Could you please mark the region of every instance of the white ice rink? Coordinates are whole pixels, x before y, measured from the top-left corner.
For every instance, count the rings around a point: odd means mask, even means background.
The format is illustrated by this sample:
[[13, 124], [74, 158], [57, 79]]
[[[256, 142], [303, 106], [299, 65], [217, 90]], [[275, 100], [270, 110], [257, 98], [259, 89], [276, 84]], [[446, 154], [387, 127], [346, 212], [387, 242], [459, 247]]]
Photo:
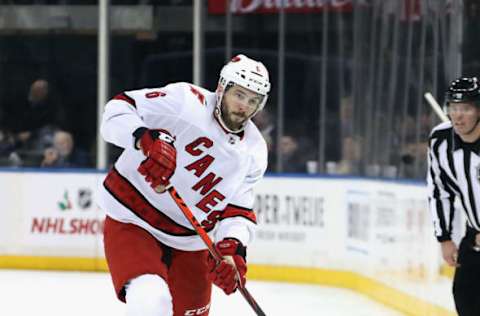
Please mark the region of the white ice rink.
[[[108, 273], [56, 272], [13, 270], [0, 270], [0, 315], [17, 316], [29, 316], [33, 315], [46, 316], [119, 316], [124, 315], [124, 305], [116, 300]], [[366, 297], [347, 290], [316, 286], [266, 282], [249, 281], [247, 287], [268, 316], [314, 316], [318, 315], [331, 316], [400, 316], [401, 314], [371, 300]], [[212, 301], [210, 316], [244, 316], [255, 315], [239, 293], [227, 297], [215, 288]]]

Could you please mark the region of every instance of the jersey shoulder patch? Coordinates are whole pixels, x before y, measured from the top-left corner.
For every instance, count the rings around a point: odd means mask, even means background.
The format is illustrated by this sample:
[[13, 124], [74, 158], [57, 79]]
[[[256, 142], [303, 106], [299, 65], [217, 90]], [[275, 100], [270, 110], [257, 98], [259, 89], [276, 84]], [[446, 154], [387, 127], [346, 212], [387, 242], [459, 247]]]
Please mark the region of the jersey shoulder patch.
[[196, 96], [201, 105], [205, 106], [206, 104], [206, 99], [205, 94], [201, 92], [198, 88], [199, 87], [193, 86], [195, 85], [190, 85], [190, 92], [195, 96]]
[[190, 83], [184, 82], [180, 82], [166, 85], [164, 91], [172, 97], [174, 97], [176, 102], [180, 102], [185, 105], [188, 104], [192, 106], [197, 106], [195, 105], [203, 106], [207, 106], [207, 101], [212, 92], [203, 88]]

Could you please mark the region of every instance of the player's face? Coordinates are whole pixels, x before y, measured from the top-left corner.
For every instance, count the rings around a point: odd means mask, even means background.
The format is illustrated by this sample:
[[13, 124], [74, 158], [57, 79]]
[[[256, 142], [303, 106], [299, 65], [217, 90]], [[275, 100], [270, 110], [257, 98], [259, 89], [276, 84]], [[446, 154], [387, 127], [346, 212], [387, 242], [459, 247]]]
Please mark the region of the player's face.
[[464, 102], [459, 103], [452, 103], [448, 106], [447, 110], [452, 122], [453, 127], [456, 133], [460, 136], [465, 136], [473, 132], [473, 129], [477, 127], [476, 125], [479, 118], [479, 112], [476, 106], [472, 103]]
[[226, 91], [223, 97], [221, 110], [222, 112], [222, 119], [228, 127], [234, 130], [240, 128], [243, 123], [257, 110], [263, 100], [263, 96], [240, 86], [234, 85]]

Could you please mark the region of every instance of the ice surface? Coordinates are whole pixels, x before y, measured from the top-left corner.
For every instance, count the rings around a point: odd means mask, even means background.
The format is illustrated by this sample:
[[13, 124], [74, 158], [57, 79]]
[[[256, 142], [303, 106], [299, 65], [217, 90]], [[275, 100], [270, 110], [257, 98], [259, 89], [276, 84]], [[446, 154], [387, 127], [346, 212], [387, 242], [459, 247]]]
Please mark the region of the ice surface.
[[[17, 316], [29, 316], [33, 315], [48, 316], [109, 316], [124, 315], [125, 310], [124, 305], [115, 298], [109, 275], [105, 273], [63, 272], [12, 270], [0, 270], [0, 315]], [[270, 282], [249, 281], [246, 286], [268, 316], [298, 316], [302, 315], [347, 316], [400, 316], [401, 314], [371, 300], [364, 296], [348, 290], [310, 285], [305, 285]], [[229, 296], [224, 295], [221, 291], [215, 288], [212, 299], [211, 316], [255, 316], [255, 314], [239, 293]]]

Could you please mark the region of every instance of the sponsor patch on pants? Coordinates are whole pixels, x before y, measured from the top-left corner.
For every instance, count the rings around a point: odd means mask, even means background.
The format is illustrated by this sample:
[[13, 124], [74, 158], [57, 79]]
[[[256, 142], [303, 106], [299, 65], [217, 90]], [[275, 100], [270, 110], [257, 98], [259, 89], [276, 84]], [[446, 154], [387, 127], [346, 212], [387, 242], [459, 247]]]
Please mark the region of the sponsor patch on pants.
[[186, 310], [184, 316], [188, 316], [201, 315], [209, 310], [210, 306], [210, 302], [209, 304], [206, 304], [208, 305], [196, 309]]

